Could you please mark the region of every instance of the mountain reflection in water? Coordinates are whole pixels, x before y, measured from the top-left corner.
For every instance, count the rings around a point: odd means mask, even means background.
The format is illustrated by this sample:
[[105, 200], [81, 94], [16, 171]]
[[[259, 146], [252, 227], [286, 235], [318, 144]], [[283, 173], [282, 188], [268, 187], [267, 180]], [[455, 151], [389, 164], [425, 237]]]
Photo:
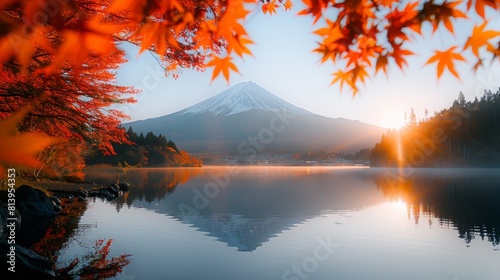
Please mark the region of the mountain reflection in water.
[[428, 223], [431, 228], [435, 217], [441, 226], [450, 226], [458, 231], [458, 236], [469, 245], [476, 236], [495, 245], [499, 245], [500, 209], [500, 175], [498, 170], [483, 170], [423, 169], [414, 171], [410, 176], [400, 176], [397, 169], [361, 169], [285, 167], [205, 167], [201, 168], [133, 169], [125, 173], [114, 173], [112, 181], [106, 177], [89, 174], [86, 180], [107, 183], [119, 180], [129, 182], [134, 186], [128, 195], [114, 202], [118, 211], [123, 207], [143, 207], [172, 217], [195, 228], [240, 251], [253, 251], [281, 233], [297, 225], [326, 213], [359, 209], [379, 204], [386, 200], [403, 200], [406, 204], [409, 218], [416, 224]]
[[[133, 187], [127, 197], [116, 201], [118, 210], [125, 205], [137, 207], [144, 207], [172, 217], [180, 221], [191, 225], [231, 247], [235, 247], [240, 251], [252, 251], [285, 230], [328, 211], [358, 208], [377, 203], [381, 198], [367, 173], [361, 176], [352, 176], [351, 171], [346, 170], [335, 175], [336, 180], [331, 180], [331, 170], [314, 168], [312, 172], [302, 168], [285, 168], [273, 167], [268, 169], [262, 168], [243, 167], [167, 169], [139, 169], [131, 171], [127, 176]], [[315, 183], [309, 184], [313, 175]], [[89, 176], [88, 180], [96, 179]], [[183, 186], [178, 188], [179, 183]]]

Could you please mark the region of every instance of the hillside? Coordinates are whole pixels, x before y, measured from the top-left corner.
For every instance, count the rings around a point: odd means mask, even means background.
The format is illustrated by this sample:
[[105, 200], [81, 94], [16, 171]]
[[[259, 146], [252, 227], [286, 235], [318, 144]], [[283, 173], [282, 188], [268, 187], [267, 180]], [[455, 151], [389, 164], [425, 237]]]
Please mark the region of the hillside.
[[215, 96], [178, 112], [160, 117], [122, 124], [126, 128], [131, 127], [138, 133], [151, 131], [162, 134], [180, 144], [187, 152], [211, 152], [223, 154], [237, 154], [244, 155], [248, 151], [261, 152], [296, 153], [321, 150], [343, 152], [356, 152], [363, 148], [372, 147], [380, 137], [386, 129], [357, 121], [340, 118], [331, 118], [317, 115], [291, 104], [252, 82], [238, 84]]
[[95, 150], [85, 158], [86, 164], [107, 164], [115, 166], [161, 167], [188, 167], [201, 166], [202, 164], [200, 160], [190, 155], [186, 152], [178, 149], [176, 144], [172, 141], [166, 139], [164, 135], [159, 134], [158, 136], [151, 132], [147, 133], [145, 137], [141, 132], [139, 135], [129, 128], [127, 134], [132, 143], [129, 144], [125, 143], [112, 145], [117, 155], [103, 155], [99, 150]]
[[393, 130], [382, 136], [380, 142], [376, 144], [372, 152], [371, 161], [372, 166], [436, 167], [451, 166], [500, 167], [500, 90], [495, 93], [488, 91], [479, 99], [467, 102], [461, 92], [450, 108], [441, 111], [434, 116], [419, 123], [414, 122], [409, 124], [399, 131]]

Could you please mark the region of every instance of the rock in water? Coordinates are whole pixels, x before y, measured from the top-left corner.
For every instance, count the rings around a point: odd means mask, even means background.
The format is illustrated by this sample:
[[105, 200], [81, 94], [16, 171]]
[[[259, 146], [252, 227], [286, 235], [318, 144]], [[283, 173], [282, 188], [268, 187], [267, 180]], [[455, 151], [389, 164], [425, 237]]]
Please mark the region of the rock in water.
[[26, 247], [29, 247], [41, 239], [52, 224], [56, 216], [55, 205], [44, 192], [38, 190], [26, 185], [21, 185], [16, 191], [16, 206], [23, 220], [21, 228], [16, 237], [16, 243], [20, 244]]
[[118, 185], [121, 191], [122, 190], [124, 192], [129, 191], [130, 189], [130, 184], [128, 183], [122, 183], [118, 184]]
[[111, 185], [107, 187], [107, 190], [112, 194], [116, 196], [118, 196], [118, 193], [120, 190], [119, 186], [115, 184], [111, 184]]
[[98, 197], [102, 197], [108, 199], [112, 199], [117, 197], [114, 194], [110, 193], [110, 192], [107, 188], [103, 188], [99, 190], [97, 195]]
[[61, 204], [61, 200], [58, 198], [54, 196], [48, 198], [55, 203], [55, 204], [60, 206]]
[[49, 218], [54, 219], [57, 213], [54, 210], [54, 205], [47, 195], [43, 191], [35, 189], [27, 185], [21, 185], [16, 191], [16, 206], [20, 213], [23, 218], [24, 219]]

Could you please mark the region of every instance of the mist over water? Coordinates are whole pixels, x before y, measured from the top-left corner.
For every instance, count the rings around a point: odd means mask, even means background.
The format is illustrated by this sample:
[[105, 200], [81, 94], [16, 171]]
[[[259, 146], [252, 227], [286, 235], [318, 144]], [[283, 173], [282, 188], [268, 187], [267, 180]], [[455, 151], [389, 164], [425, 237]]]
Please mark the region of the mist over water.
[[500, 206], [500, 171], [495, 169], [420, 169], [404, 176], [396, 169], [313, 167], [206, 167], [189, 169], [134, 169], [125, 173], [104, 171], [88, 174], [86, 180], [101, 182], [128, 181], [134, 186], [127, 197], [110, 202], [96, 200], [91, 202], [80, 223], [95, 225], [73, 240], [61, 253], [66, 258], [83, 250], [82, 244], [98, 238], [113, 238], [114, 254], [133, 253], [133, 260], [116, 279], [133, 279], [119, 277], [134, 276], [138, 279], [406, 279], [498, 279], [500, 272], [496, 269], [500, 256], [499, 248]]

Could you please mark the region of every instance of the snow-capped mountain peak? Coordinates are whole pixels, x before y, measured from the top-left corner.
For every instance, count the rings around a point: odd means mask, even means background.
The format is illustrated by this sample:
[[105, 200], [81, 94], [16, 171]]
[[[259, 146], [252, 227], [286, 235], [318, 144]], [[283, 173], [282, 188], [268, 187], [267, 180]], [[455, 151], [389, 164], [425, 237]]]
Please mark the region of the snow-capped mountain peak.
[[296, 114], [312, 114], [312, 113], [289, 103], [273, 94], [260, 86], [252, 82], [244, 82], [235, 85], [232, 87], [208, 99], [183, 110], [178, 113], [184, 114], [198, 114], [208, 112], [215, 116], [227, 116], [251, 110], [262, 109], [260, 110], [275, 111], [285, 111]]

